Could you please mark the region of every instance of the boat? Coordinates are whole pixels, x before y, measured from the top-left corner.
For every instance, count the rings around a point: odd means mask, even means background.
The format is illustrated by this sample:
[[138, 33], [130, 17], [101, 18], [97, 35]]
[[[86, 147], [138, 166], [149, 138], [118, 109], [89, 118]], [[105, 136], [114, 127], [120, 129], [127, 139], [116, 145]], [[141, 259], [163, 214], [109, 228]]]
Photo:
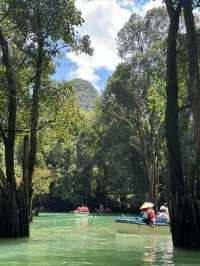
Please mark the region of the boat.
[[75, 216], [76, 217], [88, 217], [90, 213], [89, 214], [89, 210], [88, 212], [75, 211], [73, 212]]
[[131, 234], [144, 234], [153, 235], [170, 235], [170, 227], [168, 223], [156, 223], [152, 226], [145, 223], [139, 218], [121, 217], [115, 219], [116, 231], [120, 233]]
[[75, 210], [73, 211], [75, 216], [78, 217], [88, 217], [90, 213], [90, 212], [89, 208], [86, 206], [82, 206], [80, 207], [79, 207]]

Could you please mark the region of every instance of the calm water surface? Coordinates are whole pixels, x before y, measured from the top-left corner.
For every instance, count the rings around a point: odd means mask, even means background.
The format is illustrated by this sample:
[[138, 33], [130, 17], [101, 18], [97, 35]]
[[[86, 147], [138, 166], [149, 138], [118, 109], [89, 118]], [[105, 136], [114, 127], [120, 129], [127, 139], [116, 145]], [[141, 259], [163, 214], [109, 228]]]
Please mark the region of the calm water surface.
[[101, 217], [77, 218], [70, 214], [41, 214], [41, 216], [34, 219], [32, 226], [30, 239], [14, 240], [0, 240], [0, 266], [59, 266], [63, 265], [76, 266], [82, 265], [103, 266], [122, 266], [145, 265], [178, 265], [182, 266], [191, 265], [200, 265], [200, 251], [193, 251], [173, 250], [172, 243], [170, 237], [156, 237], [119, 234], [115, 232], [113, 220], [114, 217]]

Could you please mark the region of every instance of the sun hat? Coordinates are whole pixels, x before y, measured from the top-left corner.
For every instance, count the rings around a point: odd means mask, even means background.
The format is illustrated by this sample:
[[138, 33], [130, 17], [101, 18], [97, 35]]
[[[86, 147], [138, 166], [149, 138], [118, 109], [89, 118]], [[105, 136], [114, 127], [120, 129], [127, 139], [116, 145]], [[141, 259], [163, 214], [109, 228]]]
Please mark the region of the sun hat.
[[147, 202], [143, 203], [143, 204], [140, 208], [140, 210], [148, 208], [152, 208], [154, 205], [154, 204], [150, 202]]

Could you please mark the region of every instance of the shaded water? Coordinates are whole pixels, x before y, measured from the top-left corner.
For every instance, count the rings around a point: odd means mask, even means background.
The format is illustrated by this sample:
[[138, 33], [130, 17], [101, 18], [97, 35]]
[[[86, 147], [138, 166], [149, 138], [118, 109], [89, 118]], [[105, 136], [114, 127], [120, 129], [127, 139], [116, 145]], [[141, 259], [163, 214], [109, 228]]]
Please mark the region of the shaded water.
[[200, 265], [200, 251], [193, 251], [173, 250], [171, 237], [155, 237], [117, 234], [114, 229], [113, 217], [99, 217], [79, 218], [75, 217], [71, 214], [41, 214], [41, 216], [34, 219], [32, 226], [30, 239], [14, 240], [0, 240], [0, 266], [59, 266], [63, 265], [76, 266], [82, 265], [101, 266], [122, 266], [145, 265], [178, 265], [182, 266], [191, 265]]

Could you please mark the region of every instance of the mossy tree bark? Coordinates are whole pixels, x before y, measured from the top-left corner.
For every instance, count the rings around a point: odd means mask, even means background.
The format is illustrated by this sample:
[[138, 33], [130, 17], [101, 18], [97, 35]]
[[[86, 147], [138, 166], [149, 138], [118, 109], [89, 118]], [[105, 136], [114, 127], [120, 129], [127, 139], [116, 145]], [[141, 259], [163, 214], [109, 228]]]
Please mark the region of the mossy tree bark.
[[183, 7], [186, 29], [187, 48], [188, 60], [188, 71], [189, 75], [188, 90], [188, 94], [190, 99], [193, 117], [194, 135], [195, 140], [196, 158], [196, 170], [193, 181], [197, 184], [193, 187], [194, 189], [194, 196], [199, 193], [198, 198], [200, 195], [200, 139], [200, 86], [199, 69], [198, 56], [197, 39], [196, 35], [194, 18], [193, 13], [192, 0], [183, 0]]
[[182, 197], [179, 212], [182, 214], [181, 217], [183, 219], [182, 240], [181, 246], [186, 247], [191, 247], [200, 248], [200, 86], [199, 73], [198, 54], [197, 41], [195, 29], [195, 23], [193, 13], [193, 0], [183, 0], [183, 6], [184, 16], [186, 28], [187, 50], [188, 58], [188, 71], [189, 75], [188, 90], [188, 94], [190, 99], [193, 118], [194, 137], [196, 157], [195, 169], [194, 173], [190, 173], [191, 175], [188, 181], [189, 185], [184, 197]]
[[33, 186], [32, 182], [33, 176], [35, 163], [36, 159], [37, 147], [37, 130], [39, 114], [39, 93], [41, 85], [42, 68], [43, 60], [43, 41], [42, 37], [37, 37], [39, 38], [38, 43], [39, 44], [37, 57], [36, 64], [35, 83], [33, 89], [32, 103], [31, 120], [30, 145], [28, 159], [28, 173], [29, 201], [29, 214], [31, 220], [32, 218], [32, 206]]
[[0, 26], [0, 43], [2, 50], [2, 62], [5, 68], [5, 75], [6, 79], [5, 88], [7, 89], [8, 101], [8, 128], [6, 133], [1, 125], [1, 133], [4, 141], [5, 149], [5, 155], [6, 177], [1, 172], [1, 180], [4, 181], [0, 183], [0, 237], [12, 238], [20, 237], [24, 237], [29, 235], [29, 224], [24, 228], [25, 224], [21, 223], [23, 216], [21, 210], [25, 208], [24, 204], [22, 202], [23, 194], [23, 190], [18, 190], [16, 184], [15, 172], [14, 167], [14, 151], [15, 145], [16, 123], [16, 113], [17, 103], [16, 105], [17, 88], [16, 81], [10, 57], [10, 53], [9, 49], [8, 42], [4, 35], [3, 29]]
[[[166, 124], [166, 128], [167, 144], [169, 153], [170, 183], [171, 192], [169, 204], [170, 209], [171, 225], [172, 236], [174, 245], [179, 247], [194, 248], [200, 248], [200, 200], [199, 196], [200, 190], [199, 182], [200, 164], [200, 110], [199, 77], [199, 72], [197, 48], [194, 19], [192, 12], [192, 0], [179, 0], [175, 8], [174, 1], [169, 0], [165, 0], [170, 20], [170, 24], [168, 36], [167, 57], [167, 89]], [[182, 7], [184, 8], [184, 14], [187, 33], [188, 66], [189, 80], [188, 93], [190, 97], [192, 108], [195, 135], [196, 153], [196, 173], [188, 180], [184, 180], [182, 169], [181, 155], [180, 150], [178, 131], [178, 91], [176, 51], [176, 42], [179, 25], [179, 18]]]
[[168, 151], [168, 155], [170, 174], [170, 192], [171, 190], [169, 206], [170, 207], [171, 229], [174, 246], [181, 246], [183, 241], [183, 234], [184, 230], [182, 212], [180, 212], [180, 206], [182, 206], [182, 198], [184, 195], [184, 186], [181, 155], [180, 149], [178, 123], [178, 115], [179, 111], [178, 104], [178, 93], [179, 91], [177, 75], [177, 49], [176, 44], [179, 27], [179, 19], [182, 7], [182, 1], [179, 1], [175, 8], [172, 0], [165, 0], [166, 5], [169, 16], [170, 22], [168, 34], [167, 47], [167, 76], [166, 97], [167, 95], [166, 104], [166, 136]]

